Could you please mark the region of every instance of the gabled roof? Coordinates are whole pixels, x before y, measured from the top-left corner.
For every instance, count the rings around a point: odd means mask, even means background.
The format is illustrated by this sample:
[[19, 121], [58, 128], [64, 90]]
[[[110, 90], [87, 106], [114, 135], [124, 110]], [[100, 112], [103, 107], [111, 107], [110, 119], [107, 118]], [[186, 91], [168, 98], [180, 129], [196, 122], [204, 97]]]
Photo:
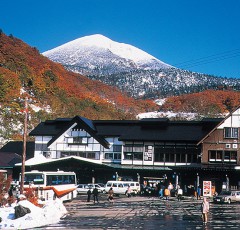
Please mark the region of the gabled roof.
[[221, 125], [230, 117], [231, 117], [233, 113], [237, 111], [239, 108], [240, 110], [240, 106], [238, 107], [227, 115], [224, 119], [223, 117], [222, 119], [219, 123], [214, 126], [216, 127], [213, 127], [200, 141], [196, 144], [198, 145], [200, 144], [208, 137]]
[[34, 136], [53, 136], [53, 138], [48, 142], [48, 146], [49, 146], [68, 130], [70, 127], [76, 123], [78, 127], [83, 129], [87, 132], [102, 145], [106, 148], [109, 148], [109, 144], [105, 139], [105, 138], [100, 135], [97, 134], [97, 131], [92, 121], [86, 118], [78, 116], [73, 117], [72, 119], [68, 118], [64, 119], [63, 118], [54, 120], [52, 121], [48, 121], [40, 123], [29, 135]]

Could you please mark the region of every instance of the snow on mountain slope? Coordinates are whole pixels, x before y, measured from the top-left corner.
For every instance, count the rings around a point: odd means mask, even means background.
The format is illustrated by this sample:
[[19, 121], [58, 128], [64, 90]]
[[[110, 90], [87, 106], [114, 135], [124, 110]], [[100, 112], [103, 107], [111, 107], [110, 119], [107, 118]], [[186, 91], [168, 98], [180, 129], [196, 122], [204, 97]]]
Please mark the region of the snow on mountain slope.
[[44, 52], [43, 55], [47, 56], [52, 60], [60, 63], [70, 68], [75, 68], [76, 72], [84, 73], [86, 69], [88, 73], [92, 74], [90, 70], [99, 70], [99, 72], [106, 72], [108, 74], [125, 71], [129, 71], [139, 69], [155, 69], [170, 68], [173, 67], [157, 59], [151, 55], [131, 45], [122, 43], [115, 42], [108, 38], [104, 36], [99, 34], [94, 34], [96, 35], [87, 36], [80, 38], [64, 44], [51, 50]]
[[230, 86], [233, 89], [239, 89], [240, 79], [227, 79], [193, 72], [176, 68], [161, 61], [149, 54], [131, 45], [116, 42], [100, 34], [87, 36], [77, 39], [45, 52], [43, 54], [53, 61], [61, 63], [68, 70], [85, 75], [94, 80], [98, 80], [109, 85], [115, 86], [124, 92], [136, 98], [144, 98], [153, 99], [170, 96], [202, 91], [206, 89], [218, 89], [219, 86], [227, 88]]

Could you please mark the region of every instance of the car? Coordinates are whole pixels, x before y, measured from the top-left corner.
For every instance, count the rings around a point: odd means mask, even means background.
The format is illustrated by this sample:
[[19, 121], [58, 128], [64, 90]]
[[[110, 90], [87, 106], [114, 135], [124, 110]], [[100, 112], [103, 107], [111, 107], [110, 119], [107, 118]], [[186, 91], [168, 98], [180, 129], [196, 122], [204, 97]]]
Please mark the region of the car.
[[105, 191], [107, 192], [112, 188], [114, 192], [114, 194], [120, 195], [121, 194], [127, 194], [128, 186], [130, 186], [132, 191], [132, 195], [135, 195], [140, 193], [140, 184], [138, 182], [132, 181], [108, 181], [105, 186]]
[[105, 187], [102, 187], [98, 184], [93, 184], [91, 183], [87, 185], [89, 186], [92, 192], [94, 188], [97, 187], [98, 191], [98, 192], [103, 193], [105, 192]]
[[76, 188], [78, 194], [87, 194], [87, 191], [92, 188], [87, 185], [89, 184], [78, 184], [77, 186], [77, 190]]
[[221, 193], [213, 198], [213, 202], [216, 203], [227, 203], [229, 204], [233, 202], [240, 202], [240, 191], [222, 191]]
[[105, 188], [105, 184], [103, 183], [97, 183], [100, 187]]

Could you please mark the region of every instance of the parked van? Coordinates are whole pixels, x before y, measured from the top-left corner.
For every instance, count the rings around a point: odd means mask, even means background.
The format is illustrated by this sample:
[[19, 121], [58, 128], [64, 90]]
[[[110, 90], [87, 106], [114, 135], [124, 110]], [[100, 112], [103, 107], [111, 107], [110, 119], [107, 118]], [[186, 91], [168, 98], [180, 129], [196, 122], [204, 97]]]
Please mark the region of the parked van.
[[116, 194], [126, 194], [127, 192], [128, 186], [130, 186], [133, 194], [139, 194], [140, 192], [140, 186], [139, 182], [129, 181], [108, 181], [105, 186], [105, 191], [107, 194], [109, 190], [112, 186], [115, 195]]

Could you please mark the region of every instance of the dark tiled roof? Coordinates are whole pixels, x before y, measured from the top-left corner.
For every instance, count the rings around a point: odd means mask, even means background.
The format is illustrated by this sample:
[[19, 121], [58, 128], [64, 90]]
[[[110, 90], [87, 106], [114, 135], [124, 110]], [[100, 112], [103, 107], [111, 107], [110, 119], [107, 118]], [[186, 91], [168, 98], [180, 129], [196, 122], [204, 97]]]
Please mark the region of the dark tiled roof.
[[9, 168], [10, 168], [14, 167], [15, 163], [20, 163], [21, 161], [21, 156], [15, 153], [7, 152], [0, 152], [0, 167]]
[[78, 116], [71, 119], [58, 119], [54, 121], [47, 121], [38, 125], [29, 135], [54, 135], [54, 140], [64, 132], [73, 122], [77, 122], [78, 126], [84, 128], [88, 132], [96, 139], [101, 143], [106, 146], [108, 144], [104, 138], [112, 136], [119, 137], [119, 140], [126, 141], [128, 140], [133, 141], [185, 141], [198, 142], [202, 138], [224, 119], [204, 119], [200, 121], [171, 121], [165, 118], [155, 119], [129, 120], [91, 120]]
[[64, 129], [65, 129], [70, 126], [71, 122], [72, 124], [72, 119], [66, 118], [67, 119], [62, 119], [63, 118], [59, 119], [53, 120], [48, 120], [37, 125], [37, 127], [28, 134], [31, 136], [54, 136], [56, 135]]
[[[0, 151], [1, 152], [17, 153], [18, 155], [22, 156], [23, 150], [23, 142], [21, 141], [10, 141], [1, 148]], [[35, 143], [32, 141], [28, 141], [26, 144], [26, 159], [28, 159], [34, 157], [34, 155]]]
[[121, 141], [128, 141], [126, 140], [135, 141], [188, 141], [197, 142], [215, 127], [222, 119], [212, 119], [197, 121], [171, 121], [167, 119], [144, 119], [137, 121], [94, 121], [94, 125], [95, 125], [99, 135], [112, 136], [119, 136]]

